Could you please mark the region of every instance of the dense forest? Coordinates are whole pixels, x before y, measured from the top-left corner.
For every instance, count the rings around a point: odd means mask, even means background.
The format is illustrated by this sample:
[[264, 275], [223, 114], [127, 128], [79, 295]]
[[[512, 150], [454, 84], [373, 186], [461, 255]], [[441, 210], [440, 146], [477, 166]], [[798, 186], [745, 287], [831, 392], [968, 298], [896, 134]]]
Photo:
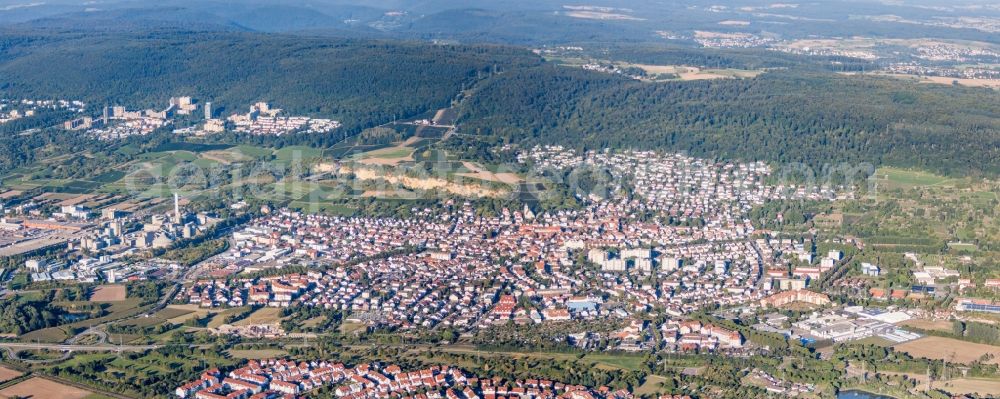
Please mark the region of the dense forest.
[[[90, 114], [96, 116], [104, 105], [124, 105], [132, 109], [165, 107], [170, 96], [190, 95], [201, 101], [212, 101], [217, 115], [247, 112], [252, 102], [267, 101], [289, 113], [342, 120], [344, 127], [328, 134], [275, 137], [245, 137], [229, 134], [219, 136], [218, 140], [276, 146], [296, 144], [329, 146], [364, 129], [399, 118], [415, 117], [445, 106], [463, 89], [499, 70], [517, 69], [541, 64], [541, 60], [526, 50], [495, 46], [461, 46], [229, 32], [201, 32], [196, 35], [177, 29], [156, 29], [109, 33], [6, 29], [0, 37], [0, 97], [9, 98], [81, 100], [89, 104]], [[100, 152], [115, 159], [76, 157], [76, 173], [91, 173], [127, 158], [112, 150], [118, 145], [97, 141], [75, 133], [49, 128], [71, 117], [67, 112], [43, 112], [38, 115], [0, 125], [0, 171], [8, 171], [55, 155]], [[162, 133], [145, 138], [134, 138], [118, 144], [141, 146], [168, 138]], [[21, 134], [25, 129], [42, 129], [32, 134]], [[56, 169], [55, 175], [66, 175]]]
[[655, 65], [687, 65], [705, 68], [768, 69], [790, 68], [805, 69], [815, 68], [836, 71], [864, 71], [876, 68], [875, 63], [863, 59], [839, 56], [800, 55], [762, 49], [730, 49], [696, 48], [674, 45], [623, 44], [609, 47], [598, 47], [598, 50], [585, 50], [583, 53], [591, 57], [611, 59], [638, 64]]
[[20, 335], [26, 332], [53, 326], [58, 325], [60, 321], [60, 314], [64, 313], [61, 309], [54, 307], [50, 303], [42, 301], [31, 301], [18, 298], [0, 301], [0, 332]]
[[496, 140], [527, 145], [539, 143], [559, 143], [578, 148], [637, 148], [685, 151], [697, 156], [805, 163], [814, 167], [841, 162], [884, 164], [928, 169], [951, 174], [981, 173], [1000, 175], [1000, 93], [993, 90], [916, 84], [898, 80], [789, 69], [765, 74], [753, 79], [646, 83], [599, 73], [548, 65], [540, 67], [519, 69], [494, 77], [482, 84], [462, 107], [461, 122], [465, 133], [494, 136]]
[[[1000, 175], [1000, 93], [990, 89], [923, 85], [885, 78], [846, 76], [829, 71], [832, 67], [851, 70], [867, 68], [865, 61], [822, 59], [805, 62], [801, 57], [758, 50], [698, 50], [640, 45], [607, 49], [607, 56], [632, 62], [730, 68], [768, 68], [772, 70], [756, 78], [652, 83], [544, 63], [540, 58], [523, 49], [485, 45], [452, 45], [236, 32], [202, 32], [194, 36], [171, 28], [110, 34], [9, 29], [0, 39], [0, 96], [19, 98], [61, 98], [88, 101], [93, 115], [104, 104], [123, 104], [133, 107], [163, 107], [170, 96], [191, 95], [203, 101], [212, 101], [219, 115], [245, 111], [251, 103], [264, 100], [291, 113], [340, 119], [346, 127], [329, 134], [250, 137], [222, 134], [216, 140], [278, 147], [295, 144], [328, 147], [348, 136], [397, 118], [417, 117], [450, 104], [462, 90], [466, 90], [460, 109], [461, 132], [481, 138], [467, 137], [455, 150], [468, 158], [496, 158], [490, 148], [501, 143], [563, 143], [579, 148], [647, 148], [689, 152], [694, 156], [805, 163], [814, 167], [843, 162], [912, 167], [952, 174]], [[14, 134], [22, 129], [47, 126], [65, 116], [48, 113], [1, 128], [0, 170], [9, 170], [52, 154], [111, 149], [106, 143], [94, 143], [78, 135], [45, 130], [29, 135]], [[78, 158], [82, 171], [90, 160]]]
[[253, 102], [267, 101], [292, 113], [332, 118], [342, 121], [347, 131], [353, 132], [398, 118], [410, 117], [448, 105], [464, 86], [496, 69], [505, 70], [539, 64], [541, 59], [524, 50], [494, 46], [460, 46], [228, 32], [186, 34], [182, 31], [155, 31], [107, 34], [89, 34], [6, 31], [0, 43], [0, 95], [18, 98], [59, 98], [86, 101], [96, 115], [104, 105], [124, 105], [131, 108], [166, 107], [168, 97], [186, 95], [212, 102], [219, 114], [245, 113]]

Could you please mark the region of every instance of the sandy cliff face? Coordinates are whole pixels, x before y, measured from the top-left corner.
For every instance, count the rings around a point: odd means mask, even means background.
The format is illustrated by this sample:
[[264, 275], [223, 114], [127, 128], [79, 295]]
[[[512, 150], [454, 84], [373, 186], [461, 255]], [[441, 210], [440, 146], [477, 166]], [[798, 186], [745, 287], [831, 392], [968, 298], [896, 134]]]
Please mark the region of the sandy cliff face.
[[394, 185], [398, 184], [412, 190], [442, 190], [457, 195], [469, 197], [502, 197], [510, 195], [511, 191], [486, 187], [475, 184], [451, 181], [438, 177], [413, 177], [400, 174], [393, 168], [371, 168], [358, 165], [344, 166], [337, 171], [342, 174], [353, 174], [358, 180], [381, 180]]

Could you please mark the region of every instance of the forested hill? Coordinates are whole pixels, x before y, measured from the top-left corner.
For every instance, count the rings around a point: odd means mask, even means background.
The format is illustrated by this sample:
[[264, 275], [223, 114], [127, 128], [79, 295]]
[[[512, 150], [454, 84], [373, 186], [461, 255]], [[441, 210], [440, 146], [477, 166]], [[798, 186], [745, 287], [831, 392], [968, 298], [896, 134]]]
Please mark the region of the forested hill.
[[[94, 116], [103, 105], [125, 105], [131, 108], [165, 107], [169, 96], [189, 95], [213, 103], [220, 113], [245, 112], [251, 103], [265, 100], [291, 113], [340, 119], [346, 127], [333, 134], [293, 138], [315, 146], [331, 145], [345, 136], [396, 118], [412, 117], [447, 105], [464, 88], [474, 88], [461, 108], [461, 131], [486, 136], [489, 142], [558, 143], [587, 148], [626, 147], [686, 151], [698, 156], [806, 163], [816, 166], [842, 162], [866, 162], [920, 168], [955, 174], [980, 173], [1000, 176], [1000, 92], [993, 90], [916, 84], [893, 79], [842, 75], [808, 67], [796, 57], [748, 52], [660, 50], [637, 47], [615, 54], [637, 62], [673, 62], [732, 67], [781, 67], [754, 79], [650, 83], [548, 64], [525, 49], [486, 45], [447, 45], [236, 32], [202, 32], [191, 34], [169, 29], [142, 32], [6, 31], [0, 33], [0, 97], [81, 100], [90, 104]], [[468, 142], [463, 151], [470, 154], [485, 147]]]
[[497, 67], [506, 70], [539, 64], [541, 60], [526, 50], [495, 46], [442, 46], [424, 43], [324, 38], [238, 32], [203, 32], [193, 36], [179, 31], [161, 30], [153, 32], [101, 34], [93, 31], [85, 34], [34, 32], [6, 32], [0, 40], [0, 95], [18, 98], [58, 98], [83, 100], [95, 107], [117, 104], [133, 107], [165, 107], [170, 96], [189, 95], [204, 101], [211, 101], [225, 112], [245, 112], [253, 102], [267, 101], [292, 113], [340, 119], [350, 131], [446, 106], [462, 88]]
[[866, 162], [927, 169], [953, 174], [982, 173], [1000, 175], [1000, 92], [993, 90], [916, 84], [890, 79], [787, 70], [765, 74], [754, 79], [647, 83], [582, 70], [548, 65], [513, 71], [484, 82], [464, 105], [460, 116], [464, 132], [488, 136], [491, 142], [506, 141], [528, 145], [536, 143], [558, 143], [580, 148], [636, 148], [687, 151], [695, 155], [780, 162], [802, 162], [815, 166], [843, 162]]

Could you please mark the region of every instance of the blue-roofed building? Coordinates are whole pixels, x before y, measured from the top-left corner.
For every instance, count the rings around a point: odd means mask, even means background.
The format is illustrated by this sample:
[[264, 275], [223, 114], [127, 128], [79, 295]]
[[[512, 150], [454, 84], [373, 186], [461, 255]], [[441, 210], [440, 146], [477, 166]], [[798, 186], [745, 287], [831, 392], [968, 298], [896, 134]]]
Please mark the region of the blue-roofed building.
[[566, 304], [567, 308], [572, 312], [589, 312], [596, 311], [598, 303], [589, 299], [577, 300], [570, 299]]

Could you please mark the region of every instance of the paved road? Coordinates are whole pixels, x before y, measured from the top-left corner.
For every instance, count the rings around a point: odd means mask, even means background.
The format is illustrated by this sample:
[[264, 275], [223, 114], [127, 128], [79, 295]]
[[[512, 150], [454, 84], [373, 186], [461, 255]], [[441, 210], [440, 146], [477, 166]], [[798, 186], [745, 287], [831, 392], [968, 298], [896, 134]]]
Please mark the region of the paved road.
[[[142, 352], [148, 350], [158, 348], [154, 345], [146, 346], [118, 346], [105, 344], [99, 345], [48, 344], [26, 343], [0, 343], [0, 350], [6, 353], [9, 359], [16, 359], [22, 362], [33, 364], [39, 364], [56, 363], [69, 359], [72, 355], [74, 351], [89, 352]], [[44, 359], [23, 359], [18, 356], [18, 352], [25, 350], [37, 350], [42, 349], [62, 352], [60, 356], [56, 358]]]
[[97, 327], [91, 327], [65, 342], [72, 345], [78, 344], [80, 340], [89, 335], [93, 335], [97, 336], [98, 344], [107, 344], [108, 338], [108, 334], [104, 331]]
[[45, 364], [50, 363], [61, 362], [66, 360], [70, 358], [72, 354], [70, 351], [62, 352], [61, 356], [57, 358], [37, 359], [23, 359], [18, 356], [18, 351], [13, 348], [5, 347], [0, 347], [0, 350], [4, 351], [7, 355], [9, 359], [15, 359], [22, 362], [30, 364]]

